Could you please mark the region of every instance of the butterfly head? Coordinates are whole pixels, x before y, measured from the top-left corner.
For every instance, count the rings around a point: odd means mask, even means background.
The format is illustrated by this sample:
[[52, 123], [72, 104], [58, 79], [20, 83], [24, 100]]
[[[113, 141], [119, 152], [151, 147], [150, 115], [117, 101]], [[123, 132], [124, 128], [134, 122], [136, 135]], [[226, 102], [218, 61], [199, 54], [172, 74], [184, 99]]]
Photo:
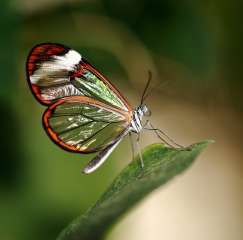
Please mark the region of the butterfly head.
[[148, 107], [144, 104], [143, 104], [139, 106], [138, 106], [137, 110], [138, 114], [140, 117], [141, 119], [142, 116], [146, 116], [147, 117], [151, 116], [151, 112]]

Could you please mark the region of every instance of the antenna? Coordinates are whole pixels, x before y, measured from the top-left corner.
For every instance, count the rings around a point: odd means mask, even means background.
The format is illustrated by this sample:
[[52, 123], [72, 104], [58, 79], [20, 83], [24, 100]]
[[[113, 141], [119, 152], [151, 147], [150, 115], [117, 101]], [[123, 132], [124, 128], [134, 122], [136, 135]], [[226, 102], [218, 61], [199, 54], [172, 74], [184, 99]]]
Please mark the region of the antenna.
[[148, 80], [144, 89], [141, 99], [140, 105], [142, 105], [145, 99], [147, 98], [148, 94], [146, 94], [150, 84], [152, 77], [152, 73], [149, 69], [148, 71]]

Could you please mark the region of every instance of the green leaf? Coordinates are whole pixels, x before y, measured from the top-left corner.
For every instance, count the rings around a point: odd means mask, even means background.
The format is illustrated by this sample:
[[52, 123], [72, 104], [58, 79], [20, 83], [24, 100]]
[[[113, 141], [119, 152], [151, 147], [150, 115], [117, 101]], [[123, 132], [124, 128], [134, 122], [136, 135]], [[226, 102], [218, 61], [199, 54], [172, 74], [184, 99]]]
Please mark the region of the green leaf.
[[153, 144], [145, 148], [143, 152], [144, 168], [142, 168], [138, 157], [127, 166], [113, 182], [111, 185], [94, 206], [90, 208], [87, 212], [75, 220], [65, 229], [62, 232], [58, 238], [58, 240], [82, 240], [103, 239], [109, 228], [127, 211], [138, 202], [155, 189], [164, 184], [178, 174], [187, 169], [199, 154], [211, 141], [204, 141], [191, 146], [187, 149], [179, 150], [168, 148], [161, 144]]

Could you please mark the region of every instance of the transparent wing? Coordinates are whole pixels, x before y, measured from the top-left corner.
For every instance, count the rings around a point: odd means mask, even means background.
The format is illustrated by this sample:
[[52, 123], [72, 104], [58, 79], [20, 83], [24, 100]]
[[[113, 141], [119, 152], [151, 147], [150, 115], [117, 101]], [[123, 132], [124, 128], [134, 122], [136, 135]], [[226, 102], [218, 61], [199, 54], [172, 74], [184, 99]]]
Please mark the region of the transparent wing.
[[128, 129], [132, 117], [125, 112], [119, 111], [115, 108], [110, 107], [102, 103], [87, 97], [81, 96], [77, 96], [75, 97], [66, 97], [57, 101], [57, 102], [50, 106], [44, 114], [43, 119], [44, 126], [48, 134], [54, 142], [67, 150], [77, 152], [88, 153], [100, 151], [113, 143], [114, 139]]
[[60, 44], [45, 43], [36, 46], [32, 49], [28, 57], [26, 66], [27, 70], [27, 77], [32, 91], [36, 98], [43, 104], [50, 105], [58, 100], [58, 99], [69, 96], [87, 96], [98, 100], [107, 104], [121, 109], [124, 111], [131, 111], [131, 108], [124, 97], [122, 95], [107, 79], [81, 56], [78, 52]]

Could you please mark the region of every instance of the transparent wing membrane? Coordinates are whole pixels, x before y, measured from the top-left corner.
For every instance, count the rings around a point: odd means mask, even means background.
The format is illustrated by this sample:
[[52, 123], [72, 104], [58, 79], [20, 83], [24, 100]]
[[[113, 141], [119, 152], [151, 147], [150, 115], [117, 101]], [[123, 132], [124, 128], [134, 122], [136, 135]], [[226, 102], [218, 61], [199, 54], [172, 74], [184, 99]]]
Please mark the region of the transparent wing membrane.
[[99, 151], [113, 142], [113, 140], [127, 128], [129, 124], [128, 119], [123, 115], [114, 109], [110, 109], [103, 105], [97, 105], [89, 103], [83, 100], [88, 98], [80, 97], [75, 100], [71, 98], [64, 98], [48, 109], [44, 115], [44, 123], [47, 130], [52, 139], [59, 144], [70, 150], [82, 152], [92, 152]]

